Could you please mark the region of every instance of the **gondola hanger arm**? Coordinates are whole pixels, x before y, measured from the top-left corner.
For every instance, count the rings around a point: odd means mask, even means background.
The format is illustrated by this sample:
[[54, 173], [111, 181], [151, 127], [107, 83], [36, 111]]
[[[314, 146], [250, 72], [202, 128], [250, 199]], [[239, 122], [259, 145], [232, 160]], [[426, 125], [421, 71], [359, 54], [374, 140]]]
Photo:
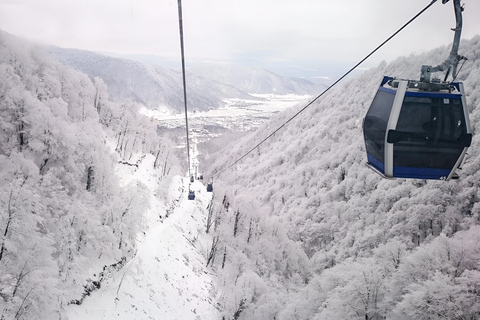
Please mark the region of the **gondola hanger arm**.
[[[451, 30], [455, 32], [454, 39], [450, 53], [447, 59], [442, 63], [436, 66], [422, 65], [421, 72], [420, 81], [429, 83], [432, 81], [431, 77], [431, 73], [445, 71], [445, 77], [444, 81], [446, 81], [450, 72], [455, 77], [459, 61], [466, 58], [458, 54], [458, 50], [460, 42], [462, 28], [463, 22], [462, 13], [464, 9], [459, 0], [453, 0], [454, 9], [456, 22], [456, 27]], [[450, 0], [442, 0], [442, 4], [446, 4]]]

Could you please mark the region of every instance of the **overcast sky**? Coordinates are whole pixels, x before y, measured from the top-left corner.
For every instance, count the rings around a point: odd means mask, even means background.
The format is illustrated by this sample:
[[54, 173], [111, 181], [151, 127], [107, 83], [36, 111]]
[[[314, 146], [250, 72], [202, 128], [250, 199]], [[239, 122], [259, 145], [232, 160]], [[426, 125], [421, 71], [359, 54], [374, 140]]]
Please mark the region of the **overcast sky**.
[[[184, 35], [187, 63], [200, 62], [229, 62], [267, 67], [271, 65], [309, 69], [325, 68], [326, 64], [351, 67], [428, 4], [431, 0], [243, 0], [183, 0]], [[64, 47], [125, 54], [152, 54], [179, 61], [180, 52], [178, 24], [178, 9], [176, 0], [0, 0], [0, 29], [28, 39]], [[449, 30], [455, 26], [452, 0], [445, 5], [439, 0], [432, 7], [367, 62], [364, 67], [374, 66], [383, 60], [390, 61], [398, 56], [427, 50], [442, 45], [450, 45], [453, 39], [453, 32]], [[480, 0], [465, 0], [463, 38], [469, 39], [480, 32]]]

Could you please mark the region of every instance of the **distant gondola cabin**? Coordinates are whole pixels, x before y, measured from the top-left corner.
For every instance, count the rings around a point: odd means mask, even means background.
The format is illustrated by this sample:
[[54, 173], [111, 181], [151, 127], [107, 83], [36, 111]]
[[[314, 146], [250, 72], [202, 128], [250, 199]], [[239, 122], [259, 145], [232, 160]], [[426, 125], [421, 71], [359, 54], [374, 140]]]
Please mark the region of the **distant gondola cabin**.
[[208, 183], [207, 186], [207, 192], [213, 192], [213, 184], [212, 183]]

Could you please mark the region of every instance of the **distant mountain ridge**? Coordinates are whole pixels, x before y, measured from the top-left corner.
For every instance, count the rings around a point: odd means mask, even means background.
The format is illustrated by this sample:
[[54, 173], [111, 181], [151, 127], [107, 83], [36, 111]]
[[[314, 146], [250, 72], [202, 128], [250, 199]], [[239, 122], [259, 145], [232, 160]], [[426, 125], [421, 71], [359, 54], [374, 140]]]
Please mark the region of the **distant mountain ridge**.
[[265, 69], [241, 66], [225, 65], [208, 65], [191, 68], [190, 71], [199, 76], [234, 86], [242, 91], [255, 94], [269, 93], [282, 94], [287, 94], [292, 93], [297, 94], [314, 95], [319, 93], [327, 87], [322, 84], [317, 84], [307, 80], [298, 78], [286, 78]]
[[[88, 51], [73, 49], [65, 49], [51, 46], [47, 48], [47, 52], [55, 59], [64, 64], [72, 67], [82, 72], [87, 74], [90, 78], [99, 77], [107, 84], [109, 93], [113, 99], [118, 100], [129, 98], [150, 108], [156, 108], [160, 106], [165, 106], [178, 111], [184, 107], [181, 74], [178, 72], [158, 66], [146, 66], [138, 62], [125, 59], [115, 58]], [[194, 109], [205, 110], [209, 108], [216, 108], [221, 105], [221, 101], [215, 96], [202, 92], [198, 92], [197, 88], [189, 88], [188, 103]]]
[[[120, 100], [129, 98], [150, 108], [167, 107], [173, 110], [180, 111], [184, 108], [181, 72], [163, 67], [159, 65], [146, 65], [132, 60], [109, 56], [89, 51], [74, 49], [67, 49], [50, 46], [45, 49], [49, 55], [63, 64], [70, 66], [86, 74], [91, 78], [100, 77], [107, 84], [109, 93], [113, 99]], [[220, 107], [224, 105], [223, 99], [233, 98], [248, 99], [259, 99], [249, 95], [263, 93], [311, 95], [316, 94], [324, 90], [324, 85], [315, 84], [306, 80], [295, 78], [286, 78], [264, 69], [234, 66], [212, 65], [213, 66], [197, 67], [187, 70], [187, 101], [190, 109], [204, 110]]]

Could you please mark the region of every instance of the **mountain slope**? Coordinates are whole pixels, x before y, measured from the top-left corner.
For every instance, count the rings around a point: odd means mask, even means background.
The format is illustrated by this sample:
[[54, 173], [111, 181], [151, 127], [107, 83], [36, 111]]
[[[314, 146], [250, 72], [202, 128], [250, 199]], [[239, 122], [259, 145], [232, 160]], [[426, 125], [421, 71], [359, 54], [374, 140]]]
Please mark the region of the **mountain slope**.
[[[158, 66], [146, 66], [140, 63], [125, 59], [114, 58], [88, 51], [73, 49], [66, 49], [55, 47], [49, 47], [45, 50], [57, 60], [87, 74], [90, 78], [99, 77], [107, 84], [110, 95], [117, 100], [129, 98], [150, 108], [167, 107], [174, 110], [180, 111], [184, 108], [181, 73]], [[189, 107], [193, 109], [205, 110], [219, 107], [221, 103], [219, 97], [198, 90], [193, 86], [189, 86], [188, 99]]]
[[118, 174], [124, 184], [128, 184], [130, 180], [137, 180], [144, 184], [151, 195], [158, 192], [165, 193], [170, 202], [153, 197], [150, 208], [144, 217], [143, 235], [138, 236], [138, 250], [134, 258], [121, 269], [116, 271], [105, 281], [99, 289], [86, 298], [81, 305], [71, 305], [67, 307], [66, 315], [69, 320], [84, 319], [154, 319], [177, 320], [219, 319], [218, 312], [215, 307], [215, 293], [212, 286], [213, 275], [205, 266], [205, 254], [212, 239], [204, 230], [206, 216], [205, 209], [212, 196], [198, 181], [192, 187], [196, 192], [196, 201], [187, 201], [188, 180], [175, 176], [169, 184], [158, 185], [158, 178], [151, 169], [154, 159], [150, 154], [135, 171], [125, 166], [118, 168]]
[[[111, 102], [105, 84], [97, 78], [94, 83], [84, 74], [51, 60], [36, 46], [0, 31], [0, 231], [0, 319], [64, 319], [66, 309], [73, 304], [80, 305], [91, 295], [134, 258], [141, 246], [137, 241], [149, 225], [144, 224], [144, 214], [151, 213], [156, 215], [171, 202], [165, 191], [170, 181], [179, 171], [173, 145], [166, 137], [158, 135], [151, 121], [138, 113], [139, 106], [131, 101]], [[118, 167], [135, 172], [141, 167], [150, 173], [150, 184], [134, 179], [119, 178], [114, 169]], [[153, 191], [148, 188], [152, 185], [156, 186]]]
[[[448, 47], [443, 47], [418, 56], [403, 57], [344, 82], [324, 96], [234, 167], [215, 177], [216, 213], [223, 218], [218, 234], [225, 244], [225, 251], [230, 253], [225, 266], [217, 267], [221, 280], [216, 284], [228, 292], [222, 302], [226, 316], [239, 315], [236, 319], [373, 319], [438, 318], [438, 312], [450, 319], [480, 318], [477, 290], [480, 278], [480, 239], [478, 233], [480, 210], [480, 142], [475, 136], [459, 181], [384, 180], [365, 166], [365, 153], [361, 126], [362, 120], [383, 76], [387, 75], [417, 79], [421, 64], [438, 64], [448, 56]], [[461, 43], [461, 53], [469, 58], [457, 79], [464, 82], [474, 132], [478, 132], [480, 123], [480, 102], [479, 36]], [[213, 165], [204, 169], [212, 174], [220, 171], [286, 121], [296, 110], [288, 110], [251, 135], [233, 143], [206, 160]], [[234, 285], [232, 279], [239, 279]]]
[[[111, 57], [88, 51], [50, 46], [45, 49], [55, 59], [88, 75], [92, 80], [96, 77], [101, 78], [108, 87], [109, 95], [116, 100], [121, 100], [129, 98], [150, 108], [166, 107], [178, 111], [182, 111], [184, 107], [181, 74], [180, 72], [155, 65], [148, 66], [131, 60]], [[317, 94], [323, 90], [324, 86], [300, 79], [285, 78], [263, 69], [232, 66], [209, 66], [207, 67], [188, 68], [187, 81], [188, 107], [192, 110], [202, 110], [214, 109], [224, 105], [223, 100], [229, 98], [248, 99], [253, 100], [260, 99], [249, 94], [253, 93], [269, 93], [284, 94], [293, 93], [301, 95], [310, 94]]]
[[286, 78], [264, 69], [238, 66], [220, 65], [215, 65], [211, 66], [202, 66], [190, 68], [192, 73], [202, 77], [210, 79], [233, 86], [244, 92], [250, 93], [261, 94], [267, 93], [284, 94], [294, 93], [301, 95], [317, 95], [325, 89], [325, 85], [313, 83], [307, 80], [296, 78]]

